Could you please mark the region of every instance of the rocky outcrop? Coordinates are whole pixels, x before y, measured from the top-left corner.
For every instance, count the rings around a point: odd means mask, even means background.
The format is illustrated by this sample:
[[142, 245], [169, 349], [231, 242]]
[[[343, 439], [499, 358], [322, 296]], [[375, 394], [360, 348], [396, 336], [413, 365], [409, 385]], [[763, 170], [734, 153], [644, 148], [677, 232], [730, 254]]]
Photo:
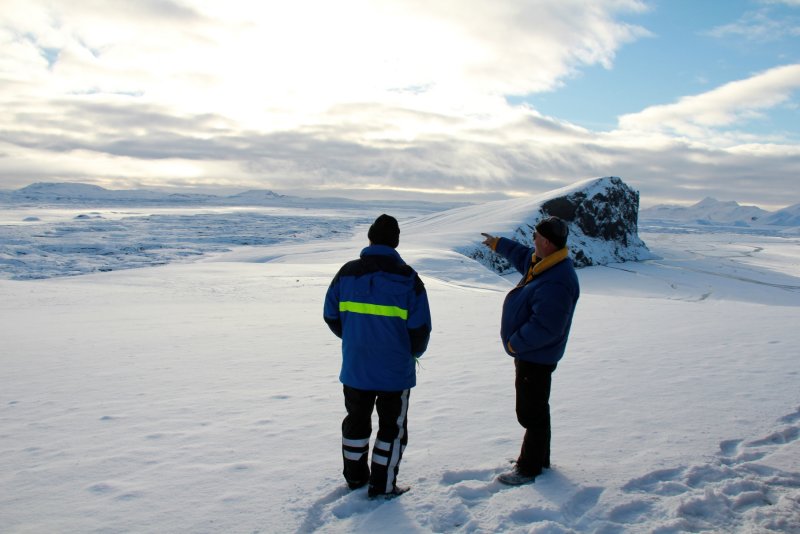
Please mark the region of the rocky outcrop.
[[[651, 259], [652, 255], [638, 235], [638, 216], [639, 194], [617, 177], [605, 177], [578, 183], [571, 187], [554, 191], [535, 205], [531, 205], [529, 213], [512, 230], [498, 234], [515, 240], [528, 246], [533, 246], [532, 234], [536, 223], [544, 217], [557, 216], [567, 222], [570, 230], [568, 245], [572, 259], [577, 267]], [[485, 247], [472, 245], [459, 251], [500, 273], [514, 270], [506, 260]]]

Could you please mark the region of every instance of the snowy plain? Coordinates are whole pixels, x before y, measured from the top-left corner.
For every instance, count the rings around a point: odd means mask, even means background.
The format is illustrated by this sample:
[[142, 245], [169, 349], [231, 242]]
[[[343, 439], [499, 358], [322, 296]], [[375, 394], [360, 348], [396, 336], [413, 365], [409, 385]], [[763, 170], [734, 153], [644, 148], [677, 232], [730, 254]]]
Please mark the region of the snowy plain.
[[[365, 490], [347, 491], [341, 477], [340, 424], [344, 411], [339, 377], [340, 345], [321, 319], [324, 291], [341, 264], [355, 258], [366, 243], [366, 226], [376, 212], [223, 210], [135, 215], [150, 218], [136, 221], [95, 207], [80, 213], [45, 213], [37, 222], [24, 213], [3, 213], [5, 258], [29, 256], [36, 261], [7, 265], [0, 283], [0, 532], [237, 532], [518, 532], [522, 533], [621, 532], [800, 532], [800, 238], [797, 231], [641, 222], [639, 233], [657, 259], [580, 269], [582, 292], [565, 358], [553, 376], [553, 468], [530, 485], [510, 489], [493, 480], [517, 454], [522, 434], [514, 414], [513, 361], [503, 354], [498, 338], [501, 302], [518, 278], [498, 275], [453, 250], [481, 239], [478, 231], [501, 231], [491, 208], [453, 224], [449, 213], [402, 214], [400, 255], [419, 271], [430, 296], [434, 329], [411, 396], [408, 445], [398, 479], [413, 491], [393, 501], [368, 501]], [[103, 255], [113, 261], [112, 272], [95, 272]], [[260, 242], [218, 238], [245, 235]], [[197, 237], [204, 224], [212, 237]]]

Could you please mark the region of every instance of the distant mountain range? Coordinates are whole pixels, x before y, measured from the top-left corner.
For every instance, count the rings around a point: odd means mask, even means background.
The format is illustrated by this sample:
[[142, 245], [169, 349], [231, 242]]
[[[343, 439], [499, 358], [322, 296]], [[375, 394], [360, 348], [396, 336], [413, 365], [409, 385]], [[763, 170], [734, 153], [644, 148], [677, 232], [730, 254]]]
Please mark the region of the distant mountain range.
[[659, 205], [639, 211], [639, 220], [660, 220], [684, 222], [688, 223], [744, 226], [765, 225], [800, 226], [800, 204], [796, 204], [774, 212], [767, 211], [755, 206], [741, 205], [734, 201], [721, 201], [708, 197], [691, 206], [667, 205]]
[[[93, 206], [130, 204], [175, 206], [184, 205], [292, 207], [319, 208], [362, 208], [366, 205], [372, 205], [376, 210], [383, 209], [411, 208], [433, 212], [469, 204], [464, 202], [444, 203], [424, 201], [400, 200], [369, 201], [340, 198], [307, 198], [283, 195], [269, 190], [251, 190], [228, 196], [191, 193], [168, 193], [146, 190], [110, 190], [99, 186], [80, 183], [36, 183], [17, 190], [0, 190], [0, 203], [18, 205], [54, 205]], [[693, 205], [687, 206], [663, 204], [639, 210], [639, 220], [660, 220], [699, 224], [749, 226], [767, 225], [800, 226], [800, 203], [774, 212], [767, 211], [755, 206], [741, 205], [734, 201], [721, 201], [708, 197]]]
[[469, 204], [462, 202], [445, 203], [422, 201], [398, 200], [384, 200], [374, 201], [339, 198], [306, 198], [283, 195], [269, 190], [251, 190], [232, 195], [225, 195], [168, 193], [146, 190], [110, 190], [99, 186], [80, 183], [36, 183], [17, 190], [0, 190], [0, 203], [18, 205], [60, 205], [83, 206], [150, 205], [177, 206], [181, 205], [293, 207], [312, 208], [330, 208], [339, 209], [373, 207], [377, 210], [384, 209], [412, 208], [416, 210], [435, 212]]
[[165, 193], [147, 190], [109, 190], [99, 186], [80, 183], [35, 183], [26, 187], [12, 191], [2, 191], [0, 199], [15, 202], [37, 202], [44, 201], [64, 203], [108, 201], [130, 202], [135, 201], [166, 203], [211, 203], [223, 200], [229, 201], [271, 200], [283, 197], [271, 191], [249, 191], [235, 195], [221, 197], [216, 195], [200, 194]]

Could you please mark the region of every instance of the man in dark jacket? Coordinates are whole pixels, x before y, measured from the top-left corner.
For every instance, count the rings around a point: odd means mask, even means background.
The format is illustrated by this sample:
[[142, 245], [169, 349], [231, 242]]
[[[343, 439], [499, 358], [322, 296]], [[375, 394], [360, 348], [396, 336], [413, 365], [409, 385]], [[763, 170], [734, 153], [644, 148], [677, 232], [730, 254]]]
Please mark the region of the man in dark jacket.
[[564, 353], [576, 304], [580, 293], [578, 280], [566, 246], [568, 226], [558, 217], [549, 217], [537, 223], [534, 234], [534, 248], [529, 248], [506, 238], [500, 238], [487, 234], [483, 243], [506, 258], [523, 276], [517, 286], [508, 293], [503, 305], [501, 328], [501, 338], [506, 353], [515, 358], [516, 413], [519, 422], [526, 430], [521, 450], [514, 469], [497, 477], [500, 482], [511, 485], [518, 485], [532, 482], [544, 469], [550, 467], [550, 421], [549, 400], [552, 374]]
[[[415, 360], [426, 350], [431, 330], [431, 318], [425, 287], [416, 272], [403, 261], [395, 249], [399, 243], [399, 225], [394, 217], [384, 214], [375, 220], [368, 232], [369, 246], [361, 250], [360, 259], [346, 263], [335, 276], [327, 291], [324, 307], [324, 319], [334, 334], [342, 339], [342, 365], [340, 374], [347, 413], [342, 425], [343, 474], [350, 488], [357, 489], [369, 483], [368, 496], [390, 498], [403, 493], [409, 488], [397, 486], [396, 481], [400, 461], [407, 442], [407, 414], [410, 389], [416, 385]], [[376, 406], [380, 424], [369, 465], [368, 458], [372, 411]]]

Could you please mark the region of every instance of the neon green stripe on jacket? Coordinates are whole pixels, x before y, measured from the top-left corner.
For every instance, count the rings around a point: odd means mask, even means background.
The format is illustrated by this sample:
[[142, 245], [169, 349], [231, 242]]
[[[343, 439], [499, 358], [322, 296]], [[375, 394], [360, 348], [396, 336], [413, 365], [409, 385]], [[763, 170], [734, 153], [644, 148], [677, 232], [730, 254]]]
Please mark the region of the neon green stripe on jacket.
[[404, 320], [408, 320], [408, 310], [395, 306], [391, 306], [365, 303], [349, 301], [343, 301], [339, 303], [339, 312], [349, 312], [372, 315], [391, 317], [398, 317]]

